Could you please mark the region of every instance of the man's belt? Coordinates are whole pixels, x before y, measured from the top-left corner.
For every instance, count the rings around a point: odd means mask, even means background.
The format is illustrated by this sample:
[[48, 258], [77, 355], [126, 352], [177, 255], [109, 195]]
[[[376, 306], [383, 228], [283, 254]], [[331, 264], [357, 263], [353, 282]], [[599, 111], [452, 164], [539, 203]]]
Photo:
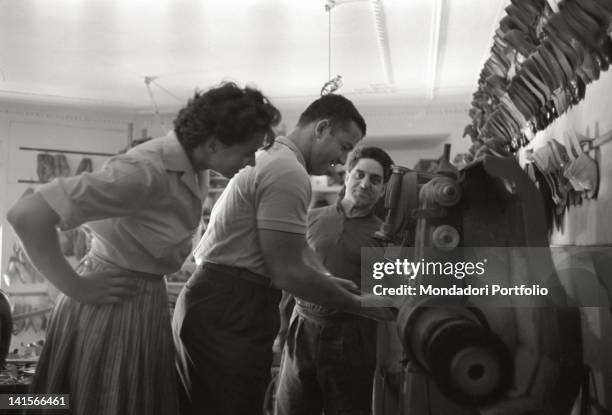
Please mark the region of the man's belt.
[[204, 269], [208, 269], [220, 272], [235, 277], [239, 278], [246, 281], [267, 287], [272, 287], [272, 282], [270, 278], [261, 275], [253, 272], [245, 268], [229, 266], [210, 262], [204, 262], [199, 266]]

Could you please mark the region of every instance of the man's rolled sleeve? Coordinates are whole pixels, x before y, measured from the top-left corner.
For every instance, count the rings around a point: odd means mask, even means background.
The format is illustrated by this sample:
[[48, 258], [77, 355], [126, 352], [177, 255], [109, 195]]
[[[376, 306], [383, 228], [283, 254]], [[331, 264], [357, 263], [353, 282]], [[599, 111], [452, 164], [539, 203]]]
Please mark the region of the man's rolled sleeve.
[[305, 234], [307, 226], [307, 210], [311, 195], [311, 185], [308, 175], [299, 171], [281, 171], [276, 174], [265, 176], [260, 184], [261, 190], [257, 210], [257, 229], [263, 229], [288, 232], [292, 233]]

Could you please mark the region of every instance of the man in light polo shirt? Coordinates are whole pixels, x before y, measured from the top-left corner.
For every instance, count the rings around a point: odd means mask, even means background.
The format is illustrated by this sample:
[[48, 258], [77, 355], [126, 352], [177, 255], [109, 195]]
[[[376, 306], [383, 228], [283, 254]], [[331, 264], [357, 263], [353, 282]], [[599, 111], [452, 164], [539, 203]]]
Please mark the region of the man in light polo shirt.
[[[346, 156], [366, 133], [366, 122], [351, 102], [340, 95], [325, 95], [312, 103], [301, 115], [295, 130], [287, 137], [278, 137], [272, 147], [257, 154], [255, 166], [243, 169], [231, 180], [212, 211], [210, 223], [195, 252], [198, 268], [186, 284], [177, 301], [173, 322], [174, 338], [178, 353], [177, 365], [182, 385], [182, 410], [184, 414], [228, 415], [253, 415], [261, 412], [265, 389], [269, 381], [273, 341], [278, 331], [280, 290], [284, 290], [308, 301], [346, 311], [363, 311], [362, 305], [389, 306], [389, 299], [365, 295], [361, 297], [350, 292], [327, 272], [306, 242], [307, 208], [312, 197], [309, 174], [322, 175], [333, 165], [345, 162]], [[369, 309], [372, 316], [384, 318], [389, 315], [382, 309]]]

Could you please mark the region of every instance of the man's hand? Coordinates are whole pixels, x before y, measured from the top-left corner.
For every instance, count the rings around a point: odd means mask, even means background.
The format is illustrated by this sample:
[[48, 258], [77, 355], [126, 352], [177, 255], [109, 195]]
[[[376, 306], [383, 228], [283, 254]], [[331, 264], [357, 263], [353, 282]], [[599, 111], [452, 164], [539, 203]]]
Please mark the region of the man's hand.
[[138, 282], [137, 278], [125, 276], [117, 275], [117, 271], [99, 271], [86, 274], [77, 279], [75, 287], [67, 295], [79, 302], [90, 304], [109, 304], [118, 303], [126, 300], [133, 296], [137, 293]]
[[388, 308], [367, 308], [357, 314], [367, 318], [379, 321], [394, 321], [396, 317], [396, 313], [392, 309]]
[[360, 308], [357, 310], [351, 310], [352, 313], [360, 315], [364, 317], [380, 321], [390, 321], [395, 319], [396, 315], [393, 308], [392, 299], [389, 297], [381, 296], [370, 294], [365, 294], [360, 297]]
[[[360, 308], [357, 310], [351, 310], [351, 313], [363, 316], [364, 317], [380, 321], [390, 321], [395, 319], [396, 315], [391, 307], [394, 306], [391, 297], [387, 297], [370, 294], [363, 294], [360, 298]], [[330, 276], [331, 279], [347, 290], [354, 293], [359, 293], [359, 287], [352, 281], [332, 276]]]
[[373, 307], [393, 307], [393, 301], [392, 297], [387, 296], [383, 296], [371, 294], [363, 294], [360, 298], [360, 303], [362, 308]]
[[345, 279], [333, 276], [330, 275], [330, 278], [339, 285], [346, 290], [351, 292], [358, 293], [359, 291], [359, 287], [352, 281]]

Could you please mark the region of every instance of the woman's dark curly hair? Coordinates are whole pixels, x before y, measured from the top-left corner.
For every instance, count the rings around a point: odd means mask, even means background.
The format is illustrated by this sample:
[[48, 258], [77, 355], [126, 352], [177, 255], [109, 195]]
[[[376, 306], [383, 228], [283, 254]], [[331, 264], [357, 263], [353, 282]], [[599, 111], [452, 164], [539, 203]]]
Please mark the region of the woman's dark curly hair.
[[254, 133], [266, 133], [266, 142], [275, 139], [272, 127], [278, 124], [281, 118], [280, 111], [258, 90], [250, 87], [240, 88], [235, 83], [226, 82], [205, 92], [197, 91], [184, 108], [180, 110], [174, 122], [174, 132], [187, 153], [213, 136], [226, 145], [234, 145], [248, 141]]

